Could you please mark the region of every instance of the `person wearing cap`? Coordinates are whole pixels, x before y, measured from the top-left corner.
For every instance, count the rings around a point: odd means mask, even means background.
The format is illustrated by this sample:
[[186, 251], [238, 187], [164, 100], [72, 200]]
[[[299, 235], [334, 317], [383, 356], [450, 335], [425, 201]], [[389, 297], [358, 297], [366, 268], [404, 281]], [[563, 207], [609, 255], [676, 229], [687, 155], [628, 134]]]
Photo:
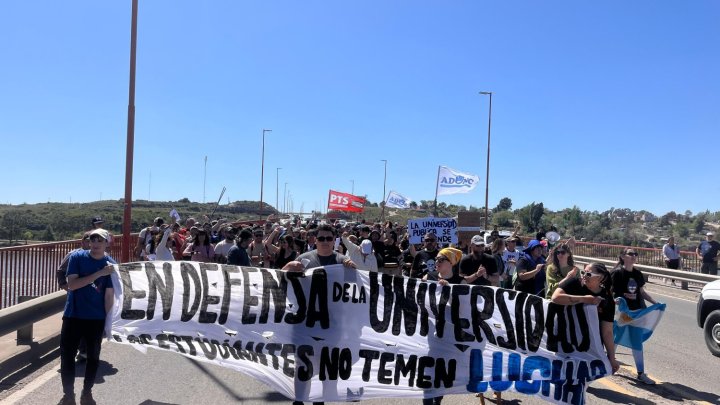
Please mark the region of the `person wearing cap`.
[[718, 271], [718, 253], [720, 250], [720, 243], [714, 240], [714, 232], [707, 232], [705, 241], [702, 241], [696, 249], [696, 253], [697, 257], [702, 259], [701, 273], [713, 275], [717, 275]]
[[[103, 228], [104, 222], [104, 220], [99, 216], [92, 218], [92, 225], [93, 229], [99, 229]], [[113, 236], [108, 230], [108, 253], [113, 241]]]
[[501, 283], [502, 288], [513, 288], [513, 282], [512, 282], [515, 272], [517, 262], [522, 255], [522, 251], [517, 248], [519, 238], [512, 236], [506, 239], [506, 245], [503, 254], [504, 269], [505, 279]]
[[359, 246], [349, 239], [349, 233], [345, 232], [342, 236], [342, 241], [347, 250], [347, 256], [356, 264], [358, 269], [378, 272], [378, 266], [377, 259], [373, 251], [373, 244], [368, 238], [362, 241]]
[[493, 256], [485, 253], [485, 243], [481, 235], [475, 235], [471, 238], [470, 247], [470, 252], [460, 260], [459, 269], [459, 274], [466, 277], [466, 281], [470, 284], [477, 285], [488, 285], [499, 286], [499, 276], [496, 263]]
[[542, 255], [544, 248], [540, 241], [535, 239], [530, 241], [523, 253], [516, 266], [516, 274], [514, 286], [516, 290], [544, 297], [544, 291], [546, 279], [545, 274], [545, 259]]
[[85, 340], [87, 347], [87, 361], [83, 388], [81, 396], [81, 403], [95, 403], [92, 397], [92, 390], [97, 372], [101, 347], [101, 341], [107, 312], [111, 310], [114, 300], [114, 286], [110, 276], [114, 271], [115, 260], [105, 253], [110, 233], [103, 229], [95, 229], [89, 234], [90, 249], [77, 251], [69, 259], [67, 273], [67, 285], [68, 291], [61, 330], [60, 343], [61, 364], [60, 368], [63, 391], [63, 397], [59, 404], [75, 404], [74, 386], [75, 378], [75, 359], [81, 339]]
[[424, 248], [415, 254], [409, 277], [422, 278], [426, 272], [435, 272], [435, 259], [438, 253], [439, 253], [437, 241], [437, 236], [433, 233], [428, 233], [423, 236]]
[[[67, 270], [70, 257], [77, 252], [83, 250], [90, 250], [90, 237], [91, 231], [88, 231], [83, 234], [80, 247], [67, 253], [56, 271], [56, 276], [58, 287], [68, 292], [67, 281]], [[86, 345], [84, 339], [81, 339], [78, 349], [78, 353], [75, 360], [79, 362], [85, 361], [87, 357], [86, 350]]]

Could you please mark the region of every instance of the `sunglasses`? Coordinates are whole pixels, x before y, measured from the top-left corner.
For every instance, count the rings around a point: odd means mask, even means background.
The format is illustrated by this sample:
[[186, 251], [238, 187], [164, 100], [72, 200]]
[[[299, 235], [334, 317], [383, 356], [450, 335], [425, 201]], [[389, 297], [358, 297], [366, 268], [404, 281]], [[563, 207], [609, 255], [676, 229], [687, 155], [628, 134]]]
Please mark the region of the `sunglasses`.
[[436, 239], [425, 239], [424, 242], [427, 243], [435, 243], [436, 241]]
[[564, 250], [558, 250], [557, 252], [556, 250], [556, 255], [563, 255], [568, 254], [568, 252]]
[[586, 271], [582, 270], [580, 273], [581, 277], [585, 278], [588, 277], [592, 278], [593, 277], [600, 277], [603, 275], [595, 273], [594, 273], [590, 271]]
[[635, 252], [632, 252], [624, 254], [627, 256], [632, 256], [637, 257], [638, 255], [639, 254]]
[[97, 236], [93, 236], [88, 239], [92, 242], [101, 242], [106, 240], [101, 237]]
[[332, 236], [319, 236], [315, 239], [319, 242], [329, 242], [334, 241], [335, 238]]

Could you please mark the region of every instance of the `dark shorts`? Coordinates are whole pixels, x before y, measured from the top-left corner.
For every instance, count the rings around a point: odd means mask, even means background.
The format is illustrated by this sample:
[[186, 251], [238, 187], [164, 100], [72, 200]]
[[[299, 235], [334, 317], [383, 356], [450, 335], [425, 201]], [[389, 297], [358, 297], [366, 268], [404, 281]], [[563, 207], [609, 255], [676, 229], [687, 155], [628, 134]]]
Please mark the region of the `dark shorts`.
[[672, 259], [666, 261], [666, 266], [670, 269], [679, 269], [680, 261], [680, 259]]

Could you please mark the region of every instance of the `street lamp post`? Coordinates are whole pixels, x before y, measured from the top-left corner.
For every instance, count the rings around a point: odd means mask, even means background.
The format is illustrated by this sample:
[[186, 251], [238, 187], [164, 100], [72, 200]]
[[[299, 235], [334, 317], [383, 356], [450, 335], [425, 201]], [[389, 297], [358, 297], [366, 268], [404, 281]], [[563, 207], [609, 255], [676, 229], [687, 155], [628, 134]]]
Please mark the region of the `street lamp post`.
[[352, 184], [351, 193], [353, 196], [354, 194], [354, 180], [350, 180], [351, 184]]
[[131, 221], [132, 193], [133, 162], [134, 150], [135, 107], [136, 54], [137, 44], [137, 30], [138, 0], [132, 0], [131, 23], [130, 67], [129, 88], [129, 94], [126, 145], [126, 160], [125, 183], [123, 226], [123, 239], [121, 255], [122, 262], [129, 262], [131, 249], [130, 243]]
[[387, 160], [383, 159], [380, 160], [385, 163], [384, 164], [384, 174], [383, 191], [383, 195], [381, 203], [382, 205], [381, 217], [381, 221], [384, 221], [385, 204], [386, 192], [386, 187], [387, 167]]
[[260, 215], [262, 218], [263, 202], [263, 191], [264, 171], [264, 152], [265, 138], [265, 134], [266, 132], [270, 132], [273, 130], [267, 129], [263, 129], [262, 132], [262, 144], [261, 167], [261, 179], [260, 202]]
[[283, 169], [279, 167], [277, 168], [276, 169], [276, 203], [275, 208], [279, 213], [279, 170]]
[[283, 209], [283, 213], [286, 213], [287, 211], [287, 207], [286, 202], [287, 204], [287, 185], [290, 183], [286, 182], [285, 181], [284, 188], [284, 196]]
[[486, 231], [488, 228], [488, 214], [489, 216], [488, 207], [489, 181], [489, 176], [490, 146], [491, 124], [492, 102], [492, 92], [481, 91], [480, 94], [483, 95], [489, 95], [489, 105], [488, 124], [487, 147], [486, 170], [486, 179], [485, 202], [485, 216], [484, 227]]

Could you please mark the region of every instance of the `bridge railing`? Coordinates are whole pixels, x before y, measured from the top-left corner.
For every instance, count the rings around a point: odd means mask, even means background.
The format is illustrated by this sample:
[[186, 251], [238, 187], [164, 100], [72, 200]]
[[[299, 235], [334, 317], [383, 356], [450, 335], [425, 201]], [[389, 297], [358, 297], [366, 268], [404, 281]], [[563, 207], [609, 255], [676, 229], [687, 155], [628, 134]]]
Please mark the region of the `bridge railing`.
[[[56, 271], [66, 254], [72, 250], [80, 247], [80, 240], [71, 240], [67, 241], [42, 243], [0, 248], [0, 309], [18, 304], [20, 297], [27, 296], [38, 297], [53, 293], [59, 290], [55, 277]], [[113, 237], [113, 242], [110, 248], [110, 256], [119, 261], [120, 255], [124, 241], [122, 235]], [[130, 239], [131, 247], [137, 242], [137, 234], [133, 234]]]

